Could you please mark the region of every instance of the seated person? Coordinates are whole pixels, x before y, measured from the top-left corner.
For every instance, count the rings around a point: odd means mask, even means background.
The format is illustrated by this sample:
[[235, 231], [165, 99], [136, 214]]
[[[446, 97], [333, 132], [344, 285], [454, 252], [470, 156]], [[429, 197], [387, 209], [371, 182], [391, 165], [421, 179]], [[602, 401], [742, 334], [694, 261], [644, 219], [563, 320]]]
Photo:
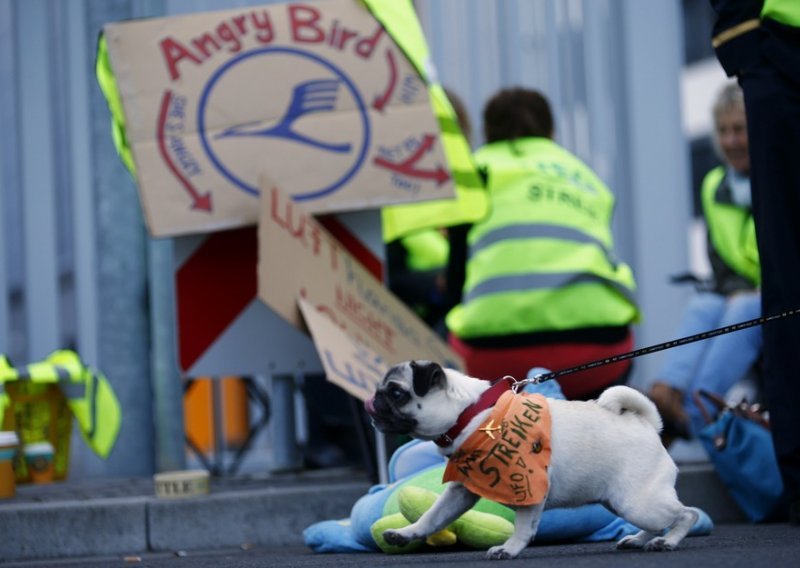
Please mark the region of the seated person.
[[[548, 101], [537, 91], [521, 88], [502, 90], [490, 99], [484, 109], [484, 127], [487, 144], [475, 152], [475, 161], [485, 174], [490, 208], [486, 216], [474, 224], [451, 227], [448, 295], [458, 303], [446, 317], [451, 347], [464, 358], [467, 374], [492, 381], [505, 375], [524, 377], [531, 366], [543, 366], [555, 371], [630, 351], [633, 345], [631, 326], [640, 316], [634, 297], [635, 283], [631, 268], [616, 257], [611, 229], [615, 201], [612, 193], [589, 167], [554, 141], [553, 118]], [[627, 360], [562, 377], [559, 382], [568, 399], [594, 399], [605, 387], [626, 382], [631, 363]]]
[[[735, 82], [721, 89], [713, 108], [715, 148], [725, 164], [712, 169], [706, 176], [701, 189], [703, 211], [708, 233], [708, 252], [713, 274], [708, 290], [696, 294], [689, 302], [676, 337], [692, 335], [759, 317], [761, 313], [759, 286], [760, 269], [750, 197], [748, 140], [743, 94]], [[667, 352], [664, 365], [649, 392], [664, 421], [664, 442], [667, 446], [677, 437], [689, 439], [703, 426], [703, 419], [693, 400], [693, 391], [704, 389], [722, 396], [749, 371], [760, 355], [763, 335], [759, 326], [742, 330], [675, 348]]]

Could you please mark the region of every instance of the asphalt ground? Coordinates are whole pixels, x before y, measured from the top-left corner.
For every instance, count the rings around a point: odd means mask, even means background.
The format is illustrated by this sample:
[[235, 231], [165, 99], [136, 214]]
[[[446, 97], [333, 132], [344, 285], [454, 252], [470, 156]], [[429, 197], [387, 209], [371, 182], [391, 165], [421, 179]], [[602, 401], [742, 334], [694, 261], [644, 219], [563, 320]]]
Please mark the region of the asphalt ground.
[[[530, 545], [517, 559], [502, 562], [503, 567], [520, 565], [574, 568], [636, 567], [761, 568], [795, 568], [800, 565], [800, 528], [782, 524], [749, 525], [745, 524], [723, 524], [717, 526], [709, 536], [686, 538], [676, 551], [667, 552], [617, 551], [612, 543]], [[244, 547], [163, 553], [148, 553], [140, 555], [112, 556], [39, 561], [13, 562], [1, 565], [12, 567], [127, 567], [170, 568], [179, 566], [197, 568], [251, 568], [258, 567], [281, 568], [310, 568], [425, 567], [430, 566], [443, 567], [476, 568], [496, 564], [484, 559], [484, 552], [467, 550], [418, 553], [406, 555], [388, 555], [381, 553], [335, 554], [316, 554], [304, 547], [294, 545], [285, 547]]]

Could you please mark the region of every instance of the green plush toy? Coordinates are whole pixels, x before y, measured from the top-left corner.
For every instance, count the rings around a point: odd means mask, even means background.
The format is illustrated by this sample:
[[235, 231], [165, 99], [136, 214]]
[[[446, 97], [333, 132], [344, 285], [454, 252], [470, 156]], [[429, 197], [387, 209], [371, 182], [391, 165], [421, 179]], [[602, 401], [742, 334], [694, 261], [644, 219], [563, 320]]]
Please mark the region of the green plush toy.
[[[514, 532], [514, 525], [500, 509], [504, 509], [513, 517], [513, 512], [507, 507], [489, 502], [491, 512], [478, 510], [480, 502], [475, 507], [465, 513], [445, 529], [429, 537], [425, 543], [431, 546], [447, 546], [459, 543], [477, 549], [485, 549], [504, 543]], [[370, 528], [373, 538], [382, 551], [392, 554], [414, 552], [423, 545], [423, 541], [416, 541], [404, 546], [391, 545], [384, 540], [382, 533], [388, 529], [404, 527], [418, 520], [433, 504], [438, 496], [437, 492], [415, 485], [402, 486], [394, 495], [399, 512], [386, 515], [374, 523]], [[391, 507], [391, 503], [387, 503], [387, 509]], [[485, 503], [482, 508], [487, 508]]]

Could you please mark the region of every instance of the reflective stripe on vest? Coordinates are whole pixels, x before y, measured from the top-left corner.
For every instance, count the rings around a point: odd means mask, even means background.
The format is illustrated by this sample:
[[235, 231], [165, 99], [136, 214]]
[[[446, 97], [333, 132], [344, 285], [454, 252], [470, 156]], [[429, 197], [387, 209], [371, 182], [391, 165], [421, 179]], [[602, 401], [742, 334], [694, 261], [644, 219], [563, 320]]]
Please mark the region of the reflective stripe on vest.
[[760, 265], [753, 217], [750, 209], [737, 205], [721, 194], [727, 188], [725, 168], [720, 166], [711, 170], [704, 178], [701, 190], [702, 205], [709, 235], [712, 245], [720, 257], [730, 269], [749, 280], [756, 286], [760, 283]]
[[534, 290], [549, 290], [584, 283], [599, 283], [614, 288], [631, 303], [635, 302], [632, 291], [620, 283], [608, 278], [604, 278], [596, 274], [574, 272], [576, 273], [545, 273], [502, 276], [485, 280], [471, 289], [464, 297], [465, 302], [477, 300], [483, 296], [508, 292], [526, 292]]
[[475, 254], [499, 241], [507, 239], [516, 239], [547, 238], [593, 244], [603, 251], [611, 265], [616, 266], [619, 262], [613, 251], [605, 245], [602, 241], [576, 229], [557, 225], [537, 224], [517, 225], [501, 227], [483, 235], [476, 243], [470, 246], [470, 257]]

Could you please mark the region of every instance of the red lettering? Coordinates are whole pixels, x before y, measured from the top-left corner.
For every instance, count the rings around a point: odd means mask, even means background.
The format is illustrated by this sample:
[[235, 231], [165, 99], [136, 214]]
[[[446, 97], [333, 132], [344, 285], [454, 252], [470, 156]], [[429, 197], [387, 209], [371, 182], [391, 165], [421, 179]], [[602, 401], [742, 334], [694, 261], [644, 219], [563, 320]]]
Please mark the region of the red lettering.
[[184, 59], [188, 59], [197, 65], [202, 64], [202, 60], [198, 58], [179, 42], [168, 36], [159, 43], [172, 81], [178, 79], [180, 75], [178, 68], [178, 63]]
[[228, 44], [228, 52], [236, 53], [240, 51], [242, 47], [242, 44], [234, 30], [229, 25], [227, 22], [222, 22], [217, 28], [216, 32], [219, 38], [227, 44]]
[[317, 24], [321, 17], [320, 12], [314, 8], [308, 6], [298, 5], [291, 5], [288, 7], [291, 30], [291, 36], [294, 41], [302, 43], [318, 43], [324, 41], [325, 35]]
[[284, 208], [284, 218], [280, 217], [279, 205], [280, 195], [276, 187], [271, 188], [271, 217], [278, 225], [285, 229], [295, 238], [301, 238], [304, 233], [306, 216], [302, 214], [297, 221], [299, 226], [293, 228], [293, 209], [291, 201], [287, 201]]
[[259, 31], [256, 35], [256, 37], [260, 43], [270, 43], [274, 38], [274, 32], [268, 11], [262, 11], [263, 18], [260, 21], [258, 14], [254, 12], [251, 13], [251, 21], [255, 27]]
[[[236, 16], [232, 19], [240, 35], [245, 35], [246, 31], [245, 22], [247, 17], [241, 14], [240, 16]], [[255, 19], [255, 15], [253, 13], [252, 17]]]
[[206, 33], [201, 36], [192, 40], [194, 47], [207, 58], [211, 56], [212, 52], [208, 49], [209, 45], [213, 46], [214, 51], [218, 51], [220, 47], [216, 40], [208, 33]]
[[373, 36], [362, 39], [356, 43], [355, 52], [361, 57], [368, 60], [372, 55], [384, 31], [383, 27], [379, 26]]
[[341, 32], [337, 48], [344, 51], [345, 46], [349, 40], [358, 37], [358, 33], [348, 29], [344, 28]]

